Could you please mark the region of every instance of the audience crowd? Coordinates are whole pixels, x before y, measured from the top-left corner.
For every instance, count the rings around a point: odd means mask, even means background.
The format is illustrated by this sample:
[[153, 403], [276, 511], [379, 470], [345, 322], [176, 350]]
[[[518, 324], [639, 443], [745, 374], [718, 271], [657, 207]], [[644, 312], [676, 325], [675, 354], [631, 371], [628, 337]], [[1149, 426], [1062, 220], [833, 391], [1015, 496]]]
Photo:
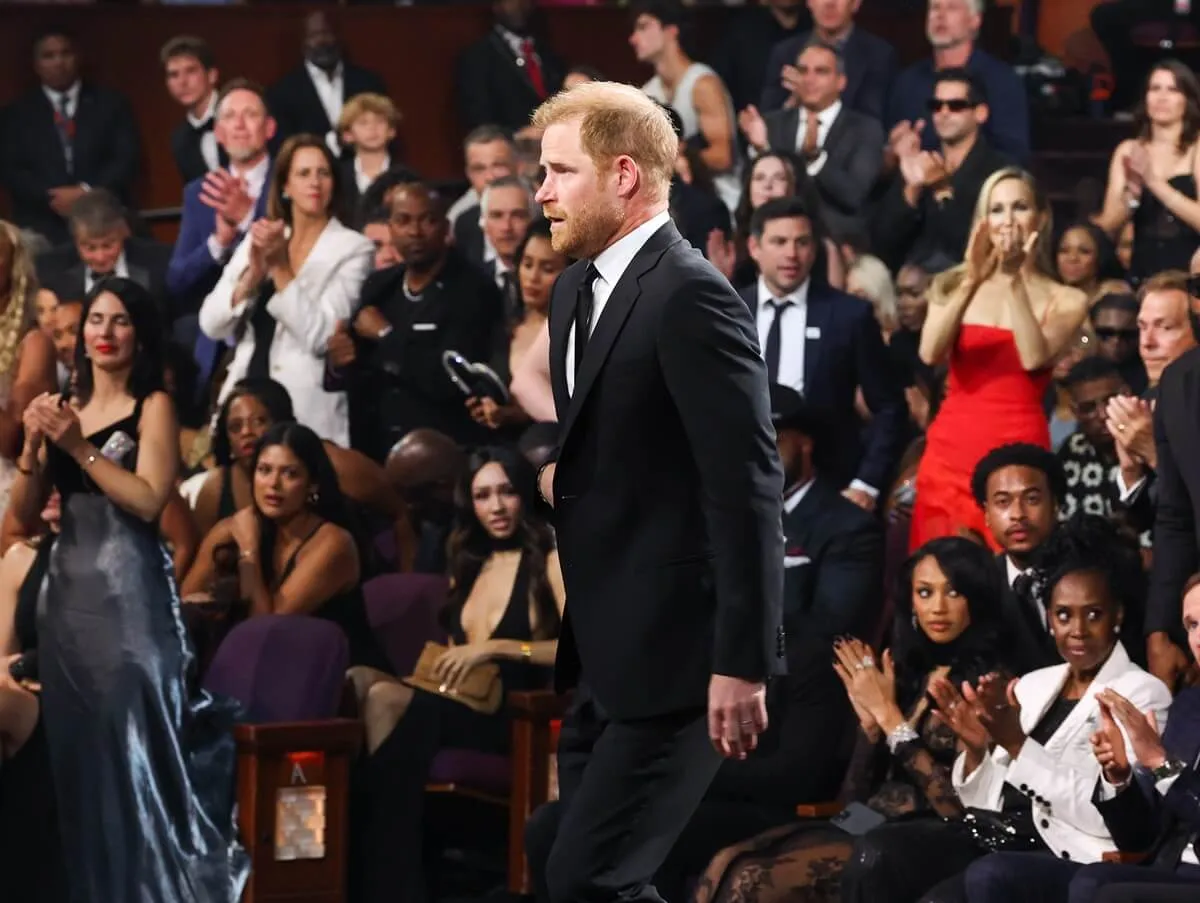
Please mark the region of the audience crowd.
[[[771, 0], [743, 10], [711, 53], [695, 47], [690, 10], [675, 0], [630, 3], [629, 48], [680, 137], [670, 207], [678, 231], [733, 283], [756, 321], [784, 474], [786, 675], [769, 685], [770, 727], [749, 759], [727, 761], [655, 880], [664, 899], [730, 903], [1132, 902], [1200, 897], [1200, 349], [1200, 80], [1186, 64], [1164, 57], [1119, 67], [1119, 93], [1132, 110], [1131, 137], [1115, 145], [1099, 209], [1063, 209], [1032, 176], [1029, 95], [1015, 69], [978, 46], [984, 0], [927, 0], [925, 58], [902, 69], [892, 44], [855, 23], [862, 0]], [[271, 87], [225, 71], [203, 37], [175, 36], [159, 52], [166, 90], [181, 109], [178, 128], [152, 145], [173, 157], [185, 185], [174, 246], [153, 241], [131, 205], [140, 144], [134, 110], [119, 92], [78, 77], [87, 38], [50, 28], [32, 46], [39, 86], [6, 109], [0, 129], [0, 179], [10, 192], [12, 221], [0, 223], [0, 844], [18, 899], [66, 900], [55, 868], [31, 868], [26, 825], [57, 829], [41, 807], [51, 798], [35, 695], [8, 668], [36, 642], [28, 627], [60, 521], [56, 495], [39, 514], [21, 487], [24, 429], [47, 395], [74, 404], [100, 329], [96, 299], [120, 308], [134, 283], [152, 299], [163, 334], [135, 349], [164, 348], [165, 383], [180, 425], [170, 447], [178, 476], [158, 520], [203, 669], [235, 623], [271, 614], [323, 618], [343, 631], [366, 744], [354, 767], [349, 885], [353, 903], [434, 899], [430, 856], [457, 841], [429, 828], [424, 800], [451, 750], [508, 757], [512, 738], [502, 693], [547, 689], [565, 603], [551, 514], [536, 491], [536, 473], [556, 443], [547, 332], [551, 286], [571, 261], [556, 250], [539, 202], [539, 136], [529, 116], [546, 97], [605, 76], [559, 56], [537, 29], [532, 0], [493, 0], [494, 28], [460, 55], [456, 77], [465, 190], [456, 196], [406, 166], [396, 132], [402, 117], [379, 75], [353, 64], [325, 12], [304, 16], [302, 60]], [[377, 634], [389, 587], [437, 577], [441, 604], [420, 659], [401, 661]], [[535, 891], [558, 818], [552, 801], [529, 820], [526, 851]], [[1112, 20], [1172, 13], [1150, 0], [1112, 0], [1095, 10], [1098, 36], [1119, 46]]]

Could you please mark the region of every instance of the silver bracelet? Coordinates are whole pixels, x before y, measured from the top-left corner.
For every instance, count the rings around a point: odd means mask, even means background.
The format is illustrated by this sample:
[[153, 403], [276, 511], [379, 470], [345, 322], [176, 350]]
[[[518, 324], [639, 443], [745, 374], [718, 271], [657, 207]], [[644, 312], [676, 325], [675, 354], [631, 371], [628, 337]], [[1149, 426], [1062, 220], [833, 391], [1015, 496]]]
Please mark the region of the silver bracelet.
[[895, 755], [899, 747], [907, 743], [915, 741], [919, 739], [919, 734], [912, 726], [907, 723], [902, 723], [886, 736], [886, 742], [891, 753]]

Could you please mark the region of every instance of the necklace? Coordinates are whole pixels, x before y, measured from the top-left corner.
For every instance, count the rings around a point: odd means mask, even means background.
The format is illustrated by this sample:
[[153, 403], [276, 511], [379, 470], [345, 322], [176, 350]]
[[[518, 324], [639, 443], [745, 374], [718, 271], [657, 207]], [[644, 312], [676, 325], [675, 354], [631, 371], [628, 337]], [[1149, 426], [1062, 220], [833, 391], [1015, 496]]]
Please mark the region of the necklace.
[[422, 300], [424, 291], [414, 293], [409, 287], [408, 275], [406, 274], [402, 281], [402, 290], [407, 300], [414, 302]]

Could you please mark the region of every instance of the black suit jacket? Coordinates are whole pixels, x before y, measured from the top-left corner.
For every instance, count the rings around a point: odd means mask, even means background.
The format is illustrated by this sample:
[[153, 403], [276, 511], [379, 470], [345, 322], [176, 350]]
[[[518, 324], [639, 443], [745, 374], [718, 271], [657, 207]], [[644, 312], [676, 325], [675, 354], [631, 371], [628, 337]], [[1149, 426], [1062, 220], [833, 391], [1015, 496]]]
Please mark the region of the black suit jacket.
[[[185, 185], [194, 180], [204, 176], [210, 171], [201, 151], [201, 141], [202, 133], [197, 131], [186, 119], [175, 127], [170, 136], [171, 152], [182, 181]], [[218, 161], [221, 167], [228, 167], [228, 156], [218, 143]]]
[[[842, 100], [849, 108], [880, 121], [883, 119], [889, 90], [898, 72], [898, 58], [895, 48], [887, 41], [856, 26], [847, 39], [842, 51], [847, 81]], [[781, 109], [788, 98], [788, 93], [781, 83], [781, 72], [785, 65], [795, 66], [799, 54], [812, 37], [812, 31], [778, 42], [772, 49], [766, 65], [766, 73], [761, 101], [761, 113]]]
[[[844, 105], [829, 130], [823, 146], [828, 158], [818, 173], [812, 178], [821, 201], [821, 216], [828, 229], [835, 235], [860, 233], [866, 230], [866, 203], [881, 171], [886, 135], [878, 120], [857, 112]], [[797, 139], [801, 110], [790, 108], [765, 115], [768, 143], [771, 150], [792, 153], [798, 152]]]
[[790, 635], [793, 626], [806, 635], [819, 637], [827, 651], [836, 636], [851, 635], [869, 640], [875, 633], [882, 608], [884, 541], [881, 521], [842, 496], [838, 482], [818, 476], [791, 512], [784, 512], [783, 523], [786, 543], [784, 565], [784, 609]]
[[[124, 252], [129, 278], [146, 288], [158, 304], [164, 327], [173, 320], [173, 306], [170, 302], [166, 285], [166, 275], [172, 252], [172, 247], [153, 240], [131, 237], [124, 242]], [[85, 268], [73, 243], [51, 248], [36, 259], [36, 269], [39, 282], [63, 301], [83, 299], [85, 292]]]
[[[907, 433], [908, 412], [901, 387], [869, 303], [810, 280], [807, 304], [807, 334], [804, 358], [804, 396], [819, 414], [822, 429], [817, 439], [817, 466], [824, 474], [843, 485], [856, 478], [881, 491], [886, 489], [903, 450]], [[860, 386], [873, 417], [864, 429], [854, 409], [855, 393]], [[757, 282], [738, 291], [755, 318], [761, 303]]]
[[605, 711], [618, 721], [704, 708], [713, 673], [760, 681], [785, 669], [785, 649], [781, 613], [783, 536], [781, 526], [782, 473], [770, 419], [767, 379], [752, 320], [726, 280], [667, 223], [649, 238], [620, 277], [592, 331], [572, 395], [567, 392], [566, 355], [576, 299], [588, 262], [572, 264], [556, 281], [550, 306], [551, 378], [560, 427], [554, 490], [557, 536], [568, 600], [557, 652], [556, 683], [560, 690], [584, 681]]
[[1158, 461], [1157, 474], [1157, 507], [1154, 525], [1154, 550], [1145, 627], [1147, 633], [1168, 632], [1186, 648], [1181, 622], [1181, 590], [1200, 562], [1198, 525], [1200, 521], [1200, 402], [1200, 349], [1192, 349], [1166, 368], [1160, 380], [1158, 398], [1154, 413], [1154, 427]]
[[963, 259], [980, 190], [990, 174], [1013, 163], [1010, 158], [994, 149], [981, 134], [961, 165], [949, 178], [953, 196], [940, 202], [930, 190], [923, 192], [915, 209], [905, 201], [903, 180], [898, 173], [873, 218], [871, 232], [874, 250], [894, 271], [907, 262], [924, 263], [939, 254], [954, 262]]
[[12, 197], [14, 223], [41, 233], [55, 244], [70, 240], [66, 221], [50, 208], [48, 192], [51, 188], [81, 184], [107, 188], [125, 203], [130, 204], [139, 164], [139, 135], [130, 105], [122, 94], [86, 83], [81, 86], [74, 115], [75, 127], [72, 168], [68, 171], [66, 158], [54, 119], [54, 107], [40, 86], [24, 94], [7, 109], [3, 125], [3, 163], [0, 173]]
[[1176, 778], [1165, 796], [1159, 794], [1150, 779], [1135, 780], [1113, 798], [1103, 800], [1098, 787], [1094, 802], [1119, 849], [1128, 852], [1150, 852], [1154, 866], [1170, 870], [1178, 867], [1181, 855], [1190, 841], [1200, 856], [1200, 750], [1200, 688], [1181, 691], [1171, 705], [1163, 735], [1163, 746], [1169, 755], [1191, 765]]
[[1005, 554], [996, 556], [997, 576], [1001, 586], [1002, 615], [1005, 637], [1005, 659], [1019, 675], [1061, 663], [1062, 659], [1052, 638], [1027, 600], [1020, 600], [1009, 581]]
[[484, 266], [485, 240], [480, 220], [481, 209], [478, 204], [464, 211], [455, 221], [453, 228], [456, 250], [467, 260], [477, 266]]
[[[301, 64], [283, 77], [268, 90], [268, 108], [278, 124], [274, 143], [278, 145], [291, 136], [300, 133], [310, 133], [322, 137], [337, 126], [331, 123], [305, 66]], [[343, 61], [343, 102], [358, 94], [370, 92], [387, 95], [387, 88], [382, 78], [374, 72]]]
[[[486, 37], [466, 48], [458, 59], [456, 76], [458, 111], [463, 128], [468, 131], [482, 125], [496, 125], [514, 132], [528, 125], [532, 113], [545, 98], [539, 96], [522, 65], [501, 33], [494, 27]], [[547, 97], [561, 89], [565, 70], [563, 64], [543, 40], [535, 38], [535, 51], [540, 61]]]

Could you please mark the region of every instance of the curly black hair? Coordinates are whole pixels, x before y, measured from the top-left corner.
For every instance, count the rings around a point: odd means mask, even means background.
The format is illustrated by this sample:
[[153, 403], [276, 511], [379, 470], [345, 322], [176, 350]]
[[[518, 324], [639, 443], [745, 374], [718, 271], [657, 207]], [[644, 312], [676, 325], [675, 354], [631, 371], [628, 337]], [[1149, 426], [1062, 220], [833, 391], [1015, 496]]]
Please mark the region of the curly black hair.
[[987, 498], [987, 484], [992, 474], [1001, 469], [1013, 466], [1029, 468], [1043, 472], [1046, 476], [1050, 491], [1056, 500], [1061, 502], [1067, 491], [1066, 478], [1062, 465], [1053, 453], [1039, 446], [1029, 443], [1010, 443], [995, 448], [980, 460], [973, 473], [971, 483], [973, 495], [981, 508], [985, 506]]
[[1108, 518], [1080, 512], [1075, 515], [1053, 532], [1038, 550], [1033, 566], [1038, 596], [1048, 608], [1057, 584], [1068, 576], [1084, 572], [1098, 574], [1109, 589], [1111, 602], [1121, 610], [1140, 610], [1146, 593], [1146, 578], [1137, 544]]

